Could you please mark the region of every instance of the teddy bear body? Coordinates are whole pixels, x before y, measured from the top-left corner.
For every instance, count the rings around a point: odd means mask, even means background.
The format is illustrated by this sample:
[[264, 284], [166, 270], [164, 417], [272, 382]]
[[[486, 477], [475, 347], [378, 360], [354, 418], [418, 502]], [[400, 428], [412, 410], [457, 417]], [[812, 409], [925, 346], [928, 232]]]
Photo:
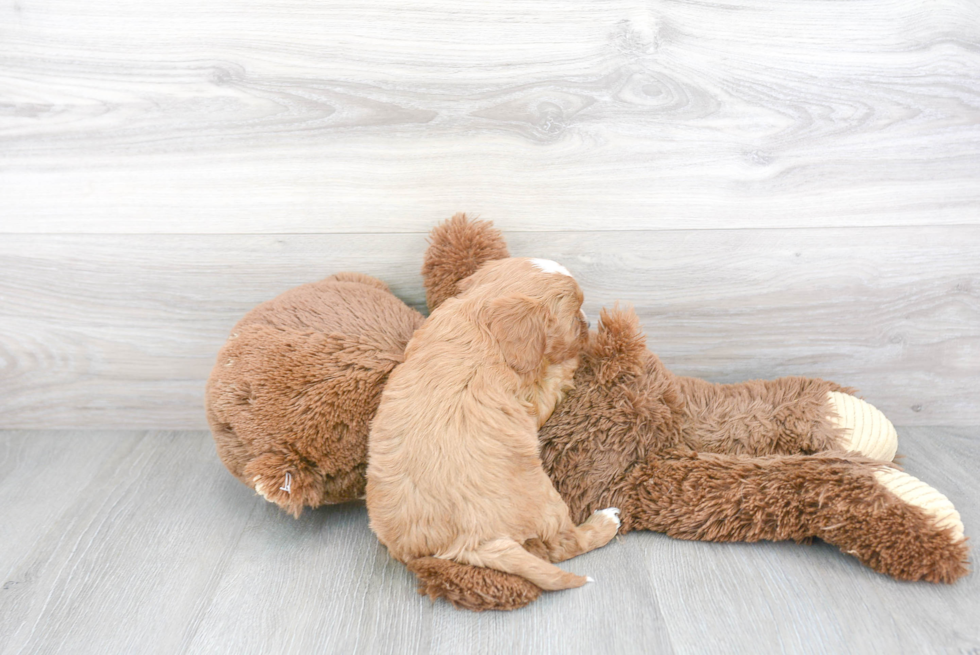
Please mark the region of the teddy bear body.
[[383, 282], [362, 274], [343, 273], [290, 290], [252, 310], [236, 324], [217, 361], [207, 385], [207, 415], [221, 460], [238, 479], [297, 517], [303, 508], [347, 501], [364, 496], [369, 423], [378, 406], [387, 375], [402, 361], [406, 344], [425, 318], [394, 296]]

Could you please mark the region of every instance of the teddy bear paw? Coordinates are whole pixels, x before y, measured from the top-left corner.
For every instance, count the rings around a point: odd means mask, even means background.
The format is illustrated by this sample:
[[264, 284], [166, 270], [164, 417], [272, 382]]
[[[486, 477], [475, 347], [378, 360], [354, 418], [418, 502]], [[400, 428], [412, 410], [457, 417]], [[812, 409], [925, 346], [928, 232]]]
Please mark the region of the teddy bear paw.
[[254, 488], [257, 493], [269, 502], [278, 502], [278, 499], [272, 494], [277, 491], [281, 491], [289, 495], [292, 490], [292, 473], [286, 472], [283, 477], [283, 485], [276, 489], [274, 484], [270, 486], [262, 477], [257, 475], [253, 477]]
[[964, 535], [964, 527], [959, 514], [949, 499], [937, 490], [913, 476], [893, 468], [882, 468], [875, 471], [874, 476], [878, 482], [901, 500], [909, 504], [917, 507], [933, 519], [935, 526], [940, 529], [949, 529], [954, 541], [960, 541]]
[[897, 432], [892, 424], [881, 411], [870, 404], [851, 395], [838, 392], [828, 392], [828, 403], [832, 410], [830, 419], [836, 426], [844, 429], [840, 445], [843, 449], [859, 453], [867, 457], [881, 461], [893, 461], [897, 451]]
[[298, 518], [304, 507], [316, 507], [322, 504], [324, 500], [322, 492], [323, 486], [319, 482], [316, 470], [300, 461], [298, 457], [271, 452], [267, 452], [254, 457], [244, 468], [244, 476], [251, 481], [251, 485], [258, 495]]

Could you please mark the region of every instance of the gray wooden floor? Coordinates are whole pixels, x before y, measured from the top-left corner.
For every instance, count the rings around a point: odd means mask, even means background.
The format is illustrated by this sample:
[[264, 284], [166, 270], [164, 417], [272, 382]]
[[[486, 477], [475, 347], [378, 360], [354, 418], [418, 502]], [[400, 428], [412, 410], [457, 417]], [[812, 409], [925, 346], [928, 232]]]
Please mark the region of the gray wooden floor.
[[[633, 533], [566, 565], [568, 569], [594, 576], [598, 582], [580, 590], [550, 594], [525, 609], [510, 613], [469, 614], [417, 595], [412, 577], [386, 553], [369, 530], [362, 503], [323, 508], [294, 521], [235, 481], [217, 461], [209, 435], [202, 432], [97, 432], [9, 431], [0, 433], [0, 565], [4, 570], [0, 601], [0, 653], [525, 653], [874, 652], [887, 653], [976, 652], [980, 645], [980, 576], [974, 573], [952, 586], [899, 583], [870, 571], [825, 543], [803, 546], [790, 543], [716, 544], [678, 541], [653, 533]], [[932, 483], [955, 501], [971, 537], [980, 523], [980, 485], [975, 472], [980, 450], [975, 428], [901, 428], [900, 437], [908, 471]]]

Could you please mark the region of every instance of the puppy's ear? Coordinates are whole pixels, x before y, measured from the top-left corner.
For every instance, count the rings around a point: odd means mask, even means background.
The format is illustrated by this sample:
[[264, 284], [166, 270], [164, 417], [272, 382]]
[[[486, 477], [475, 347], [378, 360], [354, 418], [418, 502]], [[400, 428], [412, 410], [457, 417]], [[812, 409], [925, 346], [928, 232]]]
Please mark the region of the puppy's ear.
[[455, 295], [460, 295], [464, 293], [470, 289], [473, 285], [475, 280], [474, 275], [469, 276], [455, 283]]
[[490, 331], [501, 347], [506, 363], [521, 375], [535, 374], [539, 369], [545, 354], [548, 318], [547, 309], [540, 303], [529, 297], [519, 294], [495, 299], [489, 306], [488, 324]]

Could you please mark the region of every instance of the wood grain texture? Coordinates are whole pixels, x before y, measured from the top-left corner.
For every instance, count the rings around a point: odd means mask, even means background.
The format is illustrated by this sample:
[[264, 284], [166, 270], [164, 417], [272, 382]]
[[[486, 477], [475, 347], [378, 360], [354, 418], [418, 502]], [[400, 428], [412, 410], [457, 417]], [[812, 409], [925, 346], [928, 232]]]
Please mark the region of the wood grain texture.
[[[974, 573], [952, 586], [895, 582], [871, 571], [824, 543], [804, 546], [789, 543], [717, 544], [678, 541], [653, 533], [633, 533], [562, 566], [598, 580], [584, 589], [551, 594], [517, 612], [472, 614], [416, 595], [413, 577], [387, 554], [370, 531], [363, 503], [320, 508], [295, 521], [256, 496], [221, 468], [207, 433], [31, 432], [0, 432], [0, 497], [5, 535], [39, 535], [28, 548], [4, 552], [6, 573], [0, 593], [0, 653], [55, 652], [234, 653], [552, 653], [969, 652], [980, 647], [980, 578]], [[971, 463], [980, 458], [978, 428], [901, 428], [899, 450], [908, 455], [907, 470], [940, 488], [958, 507], [970, 538], [980, 523], [980, 488]], [[7, 481], [26, 477], [51, 488], [32, 498]], [[50, 454], [88, 444], [91, 453]]]
[[[648, 336], [648, 344], [675, 372], [725, 382], [793, 375], [821, 377], [856, 386], [897, 424], [973, 425], [980, 417], [980, 226], [953, 227], [797, 230], [749, 230], [506, 234], [514, 255], [551, 257], [568, 265], [585, 289], [587, 311], [594, 320], [600, 307], [623, 301], [635, 305]], [[425, 307], [419, 270], [425, 243], [423, 235], [184, 236], [10, 236], [0, 242], [0, 359], [0, 427], [204, 428], [203, 387], [217, 352], [236, 321], [257, 304], [293, 286], [343, 270], [359, 270], [385, 279], [399, 296], [418, 308]]]
[[105, 461], [138, 437], [127, 434], [116, 434], [111, 437], [84, 435], [74, 438], [72, 434], [48, 435], [42, 439], [43, 446], [36, 441], [34, 433], [5, 433], [0, 441], [0, 496], [3, 500], [0, 524], [0, 571], [4, 591], [10, 591], [23, 582], [16, 574], [15, 565], [40, 548], [51, 525], [65, 519], [66, 513], [78, 501], [74, 494], [65, 494], [65, 489], [84, 489], [104, 472]]
[[448, 213], [463, 208], [495, 217], [506, 229], [544, 230], [577, 229], [717, 228], [977, 224], [980, 219], [980, 5], [970, 0], [866, 0], [854, 3], [806, 0], [647, 1], [486, 3], [478, 0], [370, 1], [152, 0], [135, 4], [124, 0], [19, 0], [0, 5], [0, 233], [200, 233], [424, 232]]
[[[219, 475], [213, 446], [206, 437], [159, 433], [28, 433], [4, 434], [2, 440], [25, 453], [22, 459], [37, 470], [28, 487], [51, 487], [31, 499], [0, 491], [17, 511], [32, 510], [30, 530], [39, 536], [20, 556], [10, 562], [0, 602], [0, 647], [5, 652], [181, 652], [194, 634], [204, 608], [210, 603], [216, 584], [253, 508], [227, 504], [221, 493], [226, 481]], [[92, 452], [70, 459], [49, 456], [50, 451], [90, 443]], [[76, 482], [75, 467], [94, 467], [99, 471], [92, 479]], [[16, 536], [28, 527], [5, 515], [5, 524], [12, 525]]]

